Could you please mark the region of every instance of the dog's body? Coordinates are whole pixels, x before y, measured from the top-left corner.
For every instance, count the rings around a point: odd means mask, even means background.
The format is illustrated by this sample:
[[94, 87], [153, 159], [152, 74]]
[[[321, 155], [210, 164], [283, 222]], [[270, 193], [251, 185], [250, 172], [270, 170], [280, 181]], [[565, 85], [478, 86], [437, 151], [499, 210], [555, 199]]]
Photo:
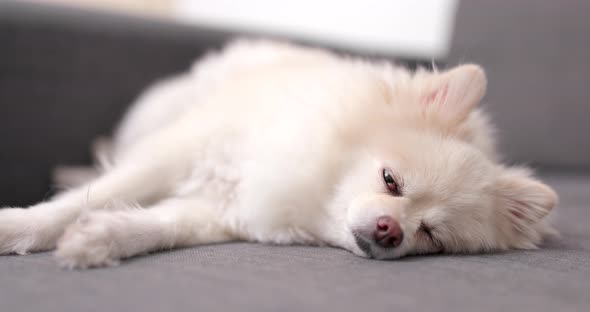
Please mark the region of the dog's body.
[[[143, 95], [126, 116], [109, 146], [98, 149], [103, 172], [89, 181], [29, 209], [0, 209], [0, 253], [25, 253], [56, 248], [59, 262], [72, 268], [115, 264], [119, 259], [159, 249], [236, 240], [280, 243], [326, 244], [347, 249], [358, 255], [382, 259], [396, 258], [410, 254], [441, 252], [477, 252], [513, 248], [534, 248], [549, 229], [541, 220], [555, 205], [557, 198], [552, 189], [530, 178], [524, 169], [510, 169], [498, 164], [490, 126], [482, 113], [473, 109], [485, 92], [485, 76], [479, 66], [465, 65], [443, 73], [413, 72], [384, 63], [373, 63], [339, 57], [327, 52], [277, 43], [241, 41], [197, 63], [190, 72], [159, 84]], [[60, 175], [62, 180], [90, 180], [73, 172]]]

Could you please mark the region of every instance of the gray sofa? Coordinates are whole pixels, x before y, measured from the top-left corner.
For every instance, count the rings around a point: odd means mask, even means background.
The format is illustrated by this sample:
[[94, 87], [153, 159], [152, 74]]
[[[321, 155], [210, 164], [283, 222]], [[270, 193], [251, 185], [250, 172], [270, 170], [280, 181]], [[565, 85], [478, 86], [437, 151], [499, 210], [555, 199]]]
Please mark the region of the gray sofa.
[[[339, 249], [296, 246], [286, 247], [255, 244], [228, 244], [196, 247], [134, 258], [117, 267], [84, 271], [63, 271], [56, 266], [49, 253], [0, 257], [0, 311], [218, 311], [400, 311], [590, 311], [590, 148], [587, 101], [590, 46], [587, 41], [589, 3], [581, 1], [543, 1], [505, 2], [479, 0], [460, 3], [450, 64], [467, 61], [482, 63], [488, 71], [490, 83], [486, 106], [500, 127], [501, 146], [509, 162], [529, 164], [540, 170], [543, 178], [558, 191], [561, 201], [553, 221], [563, 236], [549, 240], [540, 250], [477, 255], [441, 255], [409, 258], [388, 262], [361, 259]], [[185, 69], [195, 57], [227, 40], [233, 34], [207, 29], [176, 25], [121, 16], [11, 2], [0, 2], [0, 186], [0, 205], [27, 205], [48, 197], [53, 191], [49, 183], [50, 168], [60, 164], [84, 164], [89, 162], [88, 142], [96, 135], [107, 134], [138, 91], [157, 78]]]

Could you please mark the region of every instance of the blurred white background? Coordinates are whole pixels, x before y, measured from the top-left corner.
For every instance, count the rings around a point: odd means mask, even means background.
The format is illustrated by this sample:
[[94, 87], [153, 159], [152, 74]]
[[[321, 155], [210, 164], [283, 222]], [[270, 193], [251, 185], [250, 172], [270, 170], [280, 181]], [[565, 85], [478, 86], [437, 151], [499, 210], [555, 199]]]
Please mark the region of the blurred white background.
[[313, 42], [318, 42], [357, 51], [429, 59], [442, 59], [449, 53], [456, 9], [458, 0], [350, 0], [346, 1], [332, 0], [309, 0], [287, 1], [264, 0], [70, 0], [35, 0], [42, 2], [56, 2], [65, 4], [119, 11], [175, 20], [179, 22], [214, 27], [219, 29], [245, 31], [264, 34], [285, 35]]

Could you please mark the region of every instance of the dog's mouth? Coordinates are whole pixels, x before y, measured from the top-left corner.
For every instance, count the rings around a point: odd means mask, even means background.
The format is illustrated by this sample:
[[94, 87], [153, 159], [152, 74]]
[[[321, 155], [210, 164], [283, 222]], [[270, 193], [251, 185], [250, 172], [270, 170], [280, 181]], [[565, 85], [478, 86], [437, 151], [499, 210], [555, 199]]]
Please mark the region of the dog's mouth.
[[400, 257], [399, 250], [389, 249], [381, 247], [361, 233], [362, 232], [355, 230], [351, 230], [356, 244], [359, 248], [368, 258], [384, 260], [389, 259], [395, 259]]
[[367, 257], [371, 258], [375, 258], [375, 256], [373, 253], [373, 243], [366, 239], [363, 235], [356, 231], [352, 231], [353, 236], [357, 245], [367, 256]]

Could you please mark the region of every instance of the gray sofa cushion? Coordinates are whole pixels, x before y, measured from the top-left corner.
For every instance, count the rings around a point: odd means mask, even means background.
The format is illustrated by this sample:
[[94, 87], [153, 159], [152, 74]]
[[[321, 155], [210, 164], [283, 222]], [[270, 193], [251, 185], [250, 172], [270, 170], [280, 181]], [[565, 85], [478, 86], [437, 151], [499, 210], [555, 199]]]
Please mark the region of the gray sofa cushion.
[[7, 205], [20, 206], [35, 203], [51, 193], [49, 176], [52, 168], [60, 164], [75, 165], [90, 163], [89, 144], [99, 135], [107, 135], [139, 92], [154, 81], [187, 69], [194, 60], [206, 50], [220, 46], [226, 37], [223, 33], [147, 20], [93, 12], [32, 4], [26, 2], [0, 1], [0, 141], [2, 145], [0, 155], [0, 208]]
[[590, 177], [570, 176], [550, 176], [547, 181], [562, 195], [556, 224], [562, 233], [562, 238], [550, 240], [543, 249], [532, 251], [516, 251], [484, 255], [441, 255], [407, 258], [397, 261], [379, 261], [362, 259], [342, 250], [327, 248], [295, 246], [287, 247], [245, 243], [204, 246], [134, 258], [118, 267], [85, 271], [67, 271], [59, 269], [49, 253], [21, 257], [15, 256], [0, 257], [0, 299], [3, 311], [187, 311], [428, 311], [586, 311], [590, 309], [588, 294], [590, 287], [590, 229], [587, 225], [590, 215], [586, 203], [590, 201]]

